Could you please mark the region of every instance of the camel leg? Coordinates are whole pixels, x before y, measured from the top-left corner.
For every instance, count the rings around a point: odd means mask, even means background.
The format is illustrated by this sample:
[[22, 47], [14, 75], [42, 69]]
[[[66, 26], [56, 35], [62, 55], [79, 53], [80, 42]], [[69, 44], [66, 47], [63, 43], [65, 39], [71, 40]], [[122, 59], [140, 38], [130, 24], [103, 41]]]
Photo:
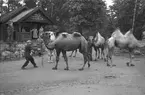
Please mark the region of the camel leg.
[[54, 48], [53, 53], [55, 56], [56, 54], [56, 52]]
[[103, 61], [105, 59], [104, 48], [101, 49], [102, 53], [101, 51]]
[[98, 50], [98, 59], [101, 59], [101, 51], [99, 47]]
[[74, 51], [72, 51], [71, 55], [68, 57], [72, 57], [72, 55]]
[[76, 57], [77, 50], [75, 50], [75, 55], [72, 57]]
[[107, 53], [106, 59], [107, 57], [106, 63], [107, 61], [107, 66], [111, 66], [109, 64], [109, 55]]
[[[107, 57], [107, 66], [112, 66], [110, 67], [115, 66], [117, 65], [113, 65], [112, 57], [113, 55], [113, 50], [115, 49], [112, 48], [110, 49], [108, 49], [107, 52], [108, 52]], [[110, 58], [110, 63], [112, 64], [109, 64], [109, 60]]]
[[107, 66], [110, 66], [109, 61], [111, 55], [108, 53], [111, 51], [108, 51], [107, 54], [106, 58], [107, 56]]
[[99, 55], [101, 56], [99, 56], [101, 60], [102, 58], [102, 48], [100, 48], [99, 51], [100, 51]]
[[112, 48], [111, 51], [111, 57], [110, 55], [111, 65], [112, 67], [115, 66], [117, 65], [113, 64], [113, 59], [112, 59], [114, 51], [114, 48]]
[[100, 51], [100, 59], [103, 59], [103, 48], [101, 46]]
[[92, 61], [92, 48], [90, 48], [89, 51], [89, 55], [88, 58], [89, 56], [89, 61]]
[[48, 50], [48, 64], [51, 60], [51, 50]]
[[52, 55], [53, 51], [51, 49], [50, 51], [50, 62], [52, 62], [52, 58], [53, 54]]
[[129, 66], [134, 66], [136, 65], [132, 64], [132, 51], [130, 49], [129, 52], [130, 61], [126, 63], [128, 67]]
[[97, 59], [99, 59], [99, 49], [97, 49]]
[[68, 61], [67, 54], [66, 56], [66, 51], [62, 51], [63, 56], [66, 63], [66, 68], [63, 70], [69, 70]]
[[[87, 55], [88, 67], [89, 69], [90, 65], [90, 57], [87, 53], [88, 57]], [[91, 60], [92, 60], [92, 59], [91, 58]]]
[[[84, 55], [83, 53], [84, 61], [83, 67], [79, 69], [80, 71], [85, 69], [84, 68], [86, 64], [87, 60], [88, 62], [88, 57], [85, 53]], [[89, 68], [89, 65], [88, 66]]]
[[103, 60], [106, 61], [105, 54], [105, 50], [103, 48], [102, 51]]
[[56, 50], [56, 63], [55, 67], [51, 68], [54, 70], [57, 70], [57, 68], [59, 60], [59, 56], [61, 52], [61, 50]]
[[97, 51], [95, 51], [95, 61], [97, 61]]
[[96, 58], [99, 59], [99, 50], [97, 48], [96, 53], [97, 51]]
[[[107, 66], [111, 66], [112, 68], [112, 56], [113, 55], [109, 54], [107, 56]], [[110, 63], [109, 65], [109, 61], [110, 59]]]
[[98, 53], [97, 49], [95, 49], [95, 61], [97, 61], [97, 57]]

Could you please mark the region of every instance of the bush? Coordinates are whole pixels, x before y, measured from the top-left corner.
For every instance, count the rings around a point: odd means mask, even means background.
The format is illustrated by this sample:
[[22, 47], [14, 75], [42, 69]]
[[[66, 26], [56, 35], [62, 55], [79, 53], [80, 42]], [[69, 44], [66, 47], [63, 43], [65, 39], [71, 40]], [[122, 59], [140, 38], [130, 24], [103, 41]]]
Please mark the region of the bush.
[[[10, 44], [11, 43], [1, 42], [0, 45], [1, 46], [0, 51], [0, 61], [9, 60], [14, 60], [19, 59], [24, 57], [24, 51], [26, 43], [27, 42], [14, 42]], [[44, 47], [42, 48], [41, 44], [40, 44], [36, 41], [32, 41], [33, 44], [31, 45], [35, 48], [33, 48], [35, 52], [34, 53], [33, 55], [36, 56], [40, 55], [39, 56], [43, 54], [44, 51], [45, 53], [45, 48]]]

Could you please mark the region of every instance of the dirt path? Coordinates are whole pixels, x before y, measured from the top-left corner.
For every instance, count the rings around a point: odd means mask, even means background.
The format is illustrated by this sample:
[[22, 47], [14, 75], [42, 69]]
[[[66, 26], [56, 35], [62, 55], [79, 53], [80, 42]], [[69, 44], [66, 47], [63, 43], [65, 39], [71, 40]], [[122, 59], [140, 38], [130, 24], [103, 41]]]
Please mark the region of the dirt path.
[[91, 68], [87, 69], [87, 65], [84, 71], [78, 71], [79, 68], [82, 67], [82, 55], [77, 55], [77, 58], [69, 58], [69, 64], [70, 70], [68, 71], [64, 71], [65, 65], [63, 58], [60, 58], [59, 67], [58, 65], [58, 70], [51, 70], [54, 65], [53, 63], [47, 63], [47, 59], [45, 55], [44, 66], [43, 68], [41, 65], [41, 58], [37, 57], [35, 57], [37, 63], [39, 67], [40, 68], [34, 69], [33, 69], [31, 64], [29, 65], [27, 70], [20, 70], [20, 68], [24, 62], [24, 60], [17, 61], [5, 62], [4, 64], [0, 63], [0, 95], [97, 95], [145, 95], [145, 73], [144, 66], [145, 68], [144, 59], [142, 58], [136, 58], [134, 62], [137, 65], [134, 67], [126, 67], [125, 61], [126, 63], [127, 59], [128, 58], [118, 56], [113, 58], [114, 62], [117, 66], [112, 68], [106, 67], [106, 66], [103, 61], [100, 60], [96, 62], [95, 61], [91, 62]]

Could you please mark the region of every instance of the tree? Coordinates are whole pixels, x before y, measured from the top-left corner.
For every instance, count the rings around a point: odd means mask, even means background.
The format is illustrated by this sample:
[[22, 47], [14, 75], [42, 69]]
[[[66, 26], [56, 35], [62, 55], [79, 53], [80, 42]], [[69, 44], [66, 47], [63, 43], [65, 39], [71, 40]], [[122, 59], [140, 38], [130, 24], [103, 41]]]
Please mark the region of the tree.
[[95, 27], [98, 31], [104, 28], [105, 27], [106, 19], [107, 19], [106, 14], [106, 6], [104, 2], [105, 1], [99, 0], [77, 0], [79, 1], [75, 0], [67, 0], [69, 1], [65, 3], [63, 7], [63, 9], [65, 12], [69, 12], [70, 15], [69, 16], [70, 20], [69, 18], [69, 23], [76, 27], [81, 33], [81, 28], [86, 28], [93, 27], [91, 28]]
[[[115, 5], [111, 6], [111, 10], [112, 9], [114, 13], [114, 17], [118, 18], [117, 19], [116, 22], [116, 26], [119, 27], [120, 27], [120, 28], [123, 32], [123, 33], [127, 32], [131, 27], [132, 29], [133, 20], [133, 16], [135, 4], [135, 0], [114, 0], [114, 4]], [[145, 18], [144, 20], [145, 16], [144, 12], [145, 10], [145, 0], [138, 0], [137, 4], [137, 8], [135, 22], [135, 28], [134, 26], [135, 30], [134, 28], [135, 32], [134, 30], [135, 37], [138, 39], [141, 39], [142, 29], [143, 26], [145, 22]]]
[[28, 8], [32, 8], [36, 7], [36, 1], [38, 0], [24, 0], [24, 2]]
[[[23, 1], [21, 0], [6, 0], [8, 1], [1, 0], [0, 5], [1, 10], [1, 14], [5, 14], [6, 13], [14, 10], [22, 6], [20, 3], [20, 1]], [[5, 5], [5, 6], [4, 7], [4, 5]]]

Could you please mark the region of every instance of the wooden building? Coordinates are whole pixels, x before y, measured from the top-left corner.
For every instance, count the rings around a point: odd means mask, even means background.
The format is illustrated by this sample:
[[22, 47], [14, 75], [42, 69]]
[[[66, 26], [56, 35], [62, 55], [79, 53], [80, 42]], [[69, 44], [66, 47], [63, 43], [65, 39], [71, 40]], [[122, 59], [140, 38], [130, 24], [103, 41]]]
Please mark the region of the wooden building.
[[6, 41], [7, 37], [7, 25], [8, 27], [7, 23], [10, 21], [14, 22], [13, 23], [14, 29], [13, 37], [14, 41], [23, 41], [31, 39], [33, 39], [32, 34], [30, 31], [31, 31], [35, 26], [38, 31], [40, 30], [38, 29], [42, 26], [49, 25], [53, 25], [53, 23], [50, 19], [42, 9], [43, 8], [37, 7], [30, 9], [28, 9], [28, 8], [24, 6], [25, 7], [22, 7], [7, 14], [1, 16], [0, 19], [0, 40]]

